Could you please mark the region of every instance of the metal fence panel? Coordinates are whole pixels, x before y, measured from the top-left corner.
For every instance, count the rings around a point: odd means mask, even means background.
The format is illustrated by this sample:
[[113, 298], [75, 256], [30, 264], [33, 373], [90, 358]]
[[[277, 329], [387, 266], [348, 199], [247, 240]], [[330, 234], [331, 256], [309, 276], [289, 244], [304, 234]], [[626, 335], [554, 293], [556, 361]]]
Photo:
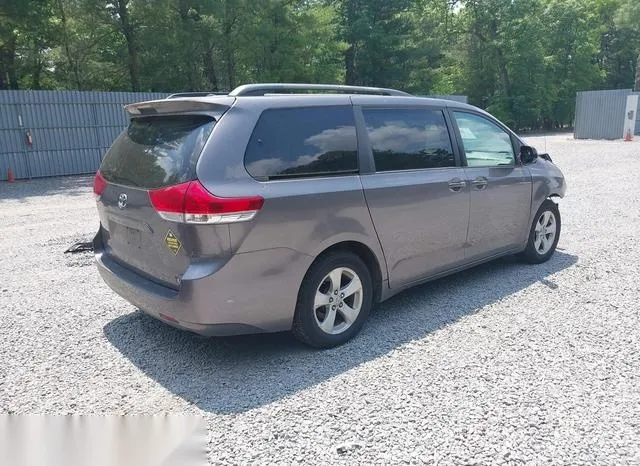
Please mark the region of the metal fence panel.
[[[636, 110], [636, 121], [634, 135], [640, 135], [640, 100], [639, 98], [638, 107]], [[636, 94], [640, 95], [640, 92], [634, 92], [634, 94]]]
[[[579, 139], [621, 139], [623, 131], [627, 96], [633, 93], [631, 89], [621, 89], [621, 90], [587, 91], [577, 93], [574, 138]], [[640, 128], [636, 127], [636, 134], [639, 134]]]
[[[93, 173], [97, 170], [104, 154], [121, 131], [126, 127], [128, 120], [123, 106], [128, 103], [166, 98], [167, 94], [159, 93], [104, 92], [56, 91], [10, 91], [0, 91], [0, 180], [6, 180], [8, 168], [12, 170], [16, 178], [24, 178]], [[32, 145], [28, 145], [26, 141], [27, 131], [31, 134]]]
[[[0, 180], [6, 180], [9, 167], [17, 178], [25, 178], [94, 173], [98, 168], [104, 154], [121, 131], [127, 126], [128, 120], [123, 108], [124, 104], [165, 98], [168, 94], [159, 93], [104, 92], [58, 91], [24, 91], [6, 90], [0, 92]], [[467, 96], [430, 96], [467, 103]], [[31, 134], [32, 145], [26, 143], [27, 131]]]
[[0, 154], [0, 172], [2, 176], [0, 180], [5, 180], [9, 169], [12, 170], [16, 178], [29, 178], [29, 171], [26, 163], [26, 159], [23, 152], [11, 152], [11, 153]]

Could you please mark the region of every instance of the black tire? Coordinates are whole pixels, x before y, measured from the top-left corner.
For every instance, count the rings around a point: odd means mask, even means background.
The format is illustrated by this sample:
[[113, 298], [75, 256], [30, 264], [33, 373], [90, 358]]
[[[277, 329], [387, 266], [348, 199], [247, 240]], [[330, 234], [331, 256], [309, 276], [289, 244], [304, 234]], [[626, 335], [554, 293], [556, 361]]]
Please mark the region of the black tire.
[[[532, 223], [526, 248], [519, 256], [525, 261], [532, 264], [539, 264], [548, 261], [555, 252], [561, 231], [561, 218], [558, 205], [547, 198], [542, 204], [536, 214]], [[552, 213], [555, 218], [556, 226], [556, 233], [551, 246], [546, 252], [542, 253], [537, 249], [535, 244], [536, 238], [536, 226], [546, 212]]]
[[[373, 286], [370, 272], [364, 262], [356, 255], [348, 251], [335, 251], [320, 258], [311, 266], [302, 283], [299, 292], [292, 328], [292, 333], [297, 339], [306, 344], [318, 348], [328, 348], [341, 345], [353, 338], [361, 329], [371, 310], [373, 302]], [[334, 334], [328, 333], [320, 328], [318, 315], [325, 312], [323, 307], [319, 307], [317, 314], [314, 304], [316, 292], [328, 283], [324, 280], [330, 272], [339, 268], [346, 268], [354, 272], [360, 280], [362, 287], [360, 312], [348, 327], [340, 333]], [[342, 315], [336, 312], [336, 321], [340, 321]], [[343, 302], [347, 304], [349, 297]]]

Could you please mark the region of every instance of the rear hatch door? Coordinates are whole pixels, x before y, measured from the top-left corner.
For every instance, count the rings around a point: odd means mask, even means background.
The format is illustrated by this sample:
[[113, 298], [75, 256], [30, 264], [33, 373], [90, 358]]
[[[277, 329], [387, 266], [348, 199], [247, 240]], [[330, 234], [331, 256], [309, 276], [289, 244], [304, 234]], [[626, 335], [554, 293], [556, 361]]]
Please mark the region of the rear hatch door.
[[[151, 201], [150, 192], [178, 185], [195, 179], [195, 167], [203, 148], [224, 110], [223, 106], [215, 112], [158, 112], [158, 107], [170, 108], [162, 101], [161, 105], [142, 107], [128, 107], [133, 116], [128, 127], [118, 138], [106, 154], [97, 176], [102, 178], [104, 187], [97, 200], [101, 223], [100, 233], [105, 253], [122, 265], [166, 286], [177, 288], [185, 271], [193, 261], [219, 258], [229, 254], [229, 230], [227, 225], [197, 225], [168, 220], [159, 215]], [[180, 109], [189, 108], [187, 103], [180, 102]]]

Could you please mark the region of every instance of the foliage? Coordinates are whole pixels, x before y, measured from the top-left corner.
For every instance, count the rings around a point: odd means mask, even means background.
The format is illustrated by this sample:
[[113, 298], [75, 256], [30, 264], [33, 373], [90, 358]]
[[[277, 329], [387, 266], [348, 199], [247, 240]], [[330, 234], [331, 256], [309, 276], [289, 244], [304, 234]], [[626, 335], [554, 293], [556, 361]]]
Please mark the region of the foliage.
[[0, 4], [0, 89], [148, 90], [153, 91], [228, 90], [246, 82], [317, 82], [396, 87], [417, 94], [467, 94], [472, 103], [487, 109], [517, 129], [558, 127], [572, 124], [576, 91], [604, 88], [640, 88], [640, 3], [636, 0], [6, 0]]

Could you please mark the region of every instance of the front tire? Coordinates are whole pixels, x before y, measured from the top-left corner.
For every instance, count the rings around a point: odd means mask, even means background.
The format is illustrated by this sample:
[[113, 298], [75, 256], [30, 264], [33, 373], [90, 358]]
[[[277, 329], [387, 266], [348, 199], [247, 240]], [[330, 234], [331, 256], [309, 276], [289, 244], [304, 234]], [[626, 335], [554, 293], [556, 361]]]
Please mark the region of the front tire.
[[526, 261], [533, 264], [538, 264], [548, 261], [555, 252], [560, 235], [561, 229], [561, 218], [558, 206], [552, 201], [547, 198], [542, 204], [535, 216], [532, 224], [526, 249], [521, 253], [521, 257]]
[[356, 255], [347, 251], [336, 251], [321, 258], [311, 266], [300, 287], [292, 329], [294, 336], [304, 343], [317, 348], [328, 348], [342, 345], [358, 333], [370, 312], [373, 301], [373, 286], [370, 272], [362, 260]]

